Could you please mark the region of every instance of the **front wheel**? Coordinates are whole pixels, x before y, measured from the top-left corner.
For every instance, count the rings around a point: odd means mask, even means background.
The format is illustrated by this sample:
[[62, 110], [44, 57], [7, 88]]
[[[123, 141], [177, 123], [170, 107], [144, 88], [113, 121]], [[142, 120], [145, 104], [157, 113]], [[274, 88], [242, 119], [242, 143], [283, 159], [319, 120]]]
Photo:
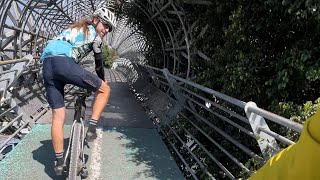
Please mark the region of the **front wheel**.
[[81, 178], [80, 172], [82, 167], [81, 147], [81, 141], [82, 131], [81, 124], [78, 122], [77, 121], [74, 125], [73, 133], [71, 141], [71, 146], [70, 159], [69, 170], [68, 179], [71, 180], [80, 180]]

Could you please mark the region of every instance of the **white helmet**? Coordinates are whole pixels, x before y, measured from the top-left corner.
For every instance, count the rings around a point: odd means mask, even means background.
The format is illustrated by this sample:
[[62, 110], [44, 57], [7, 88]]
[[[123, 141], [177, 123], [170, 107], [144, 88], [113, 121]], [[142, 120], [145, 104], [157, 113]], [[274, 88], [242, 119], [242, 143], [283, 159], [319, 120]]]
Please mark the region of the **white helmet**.
[[114, 27], [115, 29], [116, 25], [116, 19], [114, 13], [109, 10], [106, 8], [100, 8], [96, 10], [93, 14], [93, 16], [98, 17], [103, 24], [108, 24], [109, 26], [109, 32], [111, 32]]

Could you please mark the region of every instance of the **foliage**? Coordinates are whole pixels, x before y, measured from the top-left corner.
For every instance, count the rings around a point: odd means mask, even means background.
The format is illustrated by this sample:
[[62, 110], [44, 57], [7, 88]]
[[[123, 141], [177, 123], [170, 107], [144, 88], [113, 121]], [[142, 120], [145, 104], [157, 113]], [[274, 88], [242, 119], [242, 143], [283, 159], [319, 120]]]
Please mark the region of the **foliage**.
[[[319, 90], [320, 80], [320, 4], [318, 0], [262, 0], [246, 1], [234, 0], [228, 1], [216, 0], [209, 6], [190, 4], [185, 4], [180, 1], [176, 2], [184, 13], [184, 21], [187, 27], [197, 22], [189, 35], [193, 39], [190, 49], [192, 53], [192, 79], [197, 83], [244, 101], [254, 101], [260, 107], [289, 118], [297, 122], [302, 123], [320, 107], [320, 94]], [[146, 37], [148, 47], [146, 56], [151, 66], [162, 67], [164, 59], [159, 35], [155, 27], [141, 9], [143, 5], [137, 1], [130, 1], [136, 3], [129, 3], [123, 9], [117, 10], [120, 16], [128, 18], [128, 23], [137, 26], [142, 35]], [[297, 140], [298, 134], [287, 129], [278, 129], [285, 135], [293, 140]], [[195, 55], [198, 49], [211, 58], [207, 62]], [[207, 24], [209, 28], [203, 36], [197, 37]], [[164, 25], [161, 29], [164, 37], [170, 37]], [[182, 28], [178, 24], [173, 25], [176, 32]], [[185, 69], [179, 71], [186, 71], [186, 66], [180, 66]], [[177, 18], [172, 13], [170, 18]], [[164, 39], [165, 42], [170, 42], [170, 39]], [[166, 10], [161, 13], [165, 14]], [[252, 163], [257, 166], [256, 162]]]
[[[287, 0], [279, 1], [275, 0], [237, 1], [226, 1], [216, 0], [211, 6], [180, 4], [186, 15], [185, 21], [187, 25], [198, 21], [193, 30], [193, 34], [199, 34], [205, 25], [210, 26], [204, 36], [197, 39], [191, 49], [198, 49], [211, 56], [211, 60], [205, 62], [201, 59], [195, 59], [192, 63], [194, 79], [198, 83], [245, 101], [254, 101], [261, 107], [273, 111], [281, 103], [291, 102], [299, 106], [309, 100], [316, 100], [319, 96], [317, 89], [320, 83], [320, 65], [319, 61], [320, 49], [320, 23], [319, 2], [311, 0]], [[137, 26], [139, 31], [146, 37], [148, 48], [146, 55], [150, 65], [157, 66], [164, 64], [161, 49], [160, 38], [155, 28], [141, 8], [141, 2], [127, 3], [124, 9], [118, 10], [118, 15], [128, 18], [128, 23]], [[164, 38], [169, 34], [163, 27]], [[175, 28], [179, 30], [179, 25]]]
[[103, 46], [102, 49], [102, 51], [104, 59], [104, 66], [107, 68], [111, 68], [112, 64], [117, 57], [117, 53], [115, 49], [111, 49], [107, 47], [109, 46]]
[[[238, 5], [221, 2], [216, 2], [217, 7], [223, 6], [223, 12], [212, 12], [211, 16], [215, 17], [213, 21], [207, 21], [214, 29], [217, 28], [217, 33], [213, 32], [205, 37], [205, 42], [220, 42], [214, 47], [210, 44], [199, 41], [197, 45], [199, 49], [205, 48], [213, 57], [213, 61], [206, 63], [210, 68], [198, 72], [198, 82], [223, 92], [234, 97], [247, 101], [253, 100], [260, 106], [271, 109], [269, 105], [274, 105], [273, 102], [285, 102], [289, 100], [299, 104], [303, 103], [306, 99], [315, 99], [320, 96], [316, 90], [319, 82], [319, 31], [318, 18], [319, 14], [312, 15], [305, 7], [299, 7], [310, 16], [302, 17], [292, 12], [292, 5], [282, 5], [281, 1], [268, 1], [238, 2]], [[222, 26], [219, 26], [220, 18], [224, 22]], [[227, 21], [225, 17], [229, 17]]]
[[[127, 18], [127, 23], [130, 25], [135, 26], [141, 35], [145, 37], [145, 39], [147, 46], [144, 52], [145, 52], [145, 56], [148, 62], [148, 64], [157, 67], [162, 67], [163, 61], [163, 56], [164, 52], [162, 51], [161, 38], [158, 33], [156, 27], [155, 29], [154, 24], [149, 21], [148, 17], [137, 5], [143, 6], [146, 5], [138, 1], [133, 1], [133, 2], [125, 4], [125, 6], [120, 6], [116, 9], [116, 13], [119, 19], [120, 18]], [[169, 36], [168, 34], [164, 34], [164, 36]], [[162, 60], [159, 60], [159, 56], [160, 58]], [[166, 33], [165, 31], [162, 32]], [[121, 7], [123, 8], [118, 8]]]

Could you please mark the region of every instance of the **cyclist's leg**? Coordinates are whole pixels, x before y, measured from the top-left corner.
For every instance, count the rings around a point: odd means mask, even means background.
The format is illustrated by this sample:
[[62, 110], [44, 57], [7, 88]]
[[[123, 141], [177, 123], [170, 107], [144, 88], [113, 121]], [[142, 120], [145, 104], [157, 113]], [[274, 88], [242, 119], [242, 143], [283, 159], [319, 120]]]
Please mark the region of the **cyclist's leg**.
[[54, 78], [55, 76], [55, 69], [52, 65], [52, 61], [54, 61], [55, 57], [51, 57], [53, 58], [49, 58], [45, 59], [43, 66], [44, 83], [47, 95], [47, 99], [52, 109], [52, 122], [51, 133], [54, 151], [56, 155], [57, 159], [57, 163], [55, 169], [57, 174], [62, 174], [63, 154], [64, 150], [63, 143], [63, 127], [65, 114], [64, 101], [64, 83]]
[[64, 148], [63, 147], [63, 128], [65, 116], [64, 97], [64, 84], [54, 80], [54, 86], [48, 86], [46, 89], [48, 101], [52, 109], [52, 122], [51, 133], [53, 144], [53, 146], [55, 153], [63, 152]]
[[111, 91], [109, 86], [103, 80], [100, 87], [96, 92], [96, 97], [95, 101], [93, 105], [93, 110], [87, 133], [86, 134], [86, 139], [89, 143], [97, 138], [96, 127], [97, 124], [102, 112], [103, 112], [104, 108], [108, 101], [110, 94]]
[[108, 86], [106, 82], [102, 81], [101, 85], [97, 91], [96, 92], [96, 97], [95, 101], [93, 105], [93, 108], [92, 119], [98, 120], [100, 118], [102, 111], [103, 113], [104, 108], [108, 101], [111, 91], [110, 87]]
[[[59, 77], [66, 83], [71, 84], [96, 92], [96, 96], [95, 101], [93, 107], [92, 120], [90, 121], [98, 121], [108, 101], [110, 94], [111, 91], [109, 86], [97, 76], [86, 70], [69, 58], [65, 58], [64, 60], [68, 62], [64, 64], [64, 68], [61, 68], [61, 70], [59, 70]], [[95, 133], [95, 125], [93, 130], [93, 133]], [[89, 124], [89, 130], [91, 129]], [[91, 139], [95, 139], [95, 136], [94, 138]]]
[[65, 116], [65, 109], [63, 106], [62, 108], [52, 109], [52, 122], [51, 133], [53, 144], [53, 146], [55, 153], [63, 152], [64, 151], [64, 147], [63, 140], [64, 139], [63, 134], [63, 128]]

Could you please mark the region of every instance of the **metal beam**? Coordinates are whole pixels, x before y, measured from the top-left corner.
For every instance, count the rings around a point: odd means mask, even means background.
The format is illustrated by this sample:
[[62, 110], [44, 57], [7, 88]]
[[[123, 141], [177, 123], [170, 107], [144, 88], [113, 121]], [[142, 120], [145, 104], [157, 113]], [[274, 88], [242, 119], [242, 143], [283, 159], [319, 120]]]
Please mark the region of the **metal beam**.
[[191, 4], [206, 5], [212, 5], [213, 3], [211, 1], [207, 0], [184, 0], [182, 1], [187, 4]]

